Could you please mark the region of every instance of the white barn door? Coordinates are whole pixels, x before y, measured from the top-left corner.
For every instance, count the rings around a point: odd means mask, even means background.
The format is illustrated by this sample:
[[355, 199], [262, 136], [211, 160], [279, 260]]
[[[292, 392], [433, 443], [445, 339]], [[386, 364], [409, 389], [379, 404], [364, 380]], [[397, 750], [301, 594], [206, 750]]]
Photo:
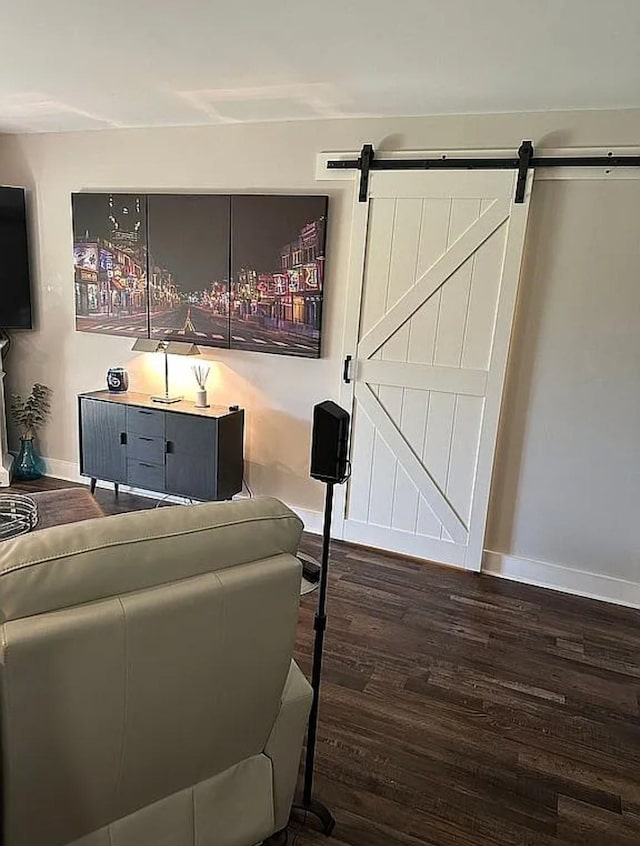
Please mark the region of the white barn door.
[[368, 206], [356, 206], [351, 259], [360, 265], [358, 297], [352, 293], [346, 323], [346, 353], [353, 352], [352, 382], [343, 388], [343, 402], [352, 402], [351, 478], [345, 493], [342, 536], [349, 540], [479, 571], [481, 563], [496, 438], [520, 269], [533, 173], [529, 175], [525, 202], [514, 204], [515, 176], [513, 171], [372, 172]]

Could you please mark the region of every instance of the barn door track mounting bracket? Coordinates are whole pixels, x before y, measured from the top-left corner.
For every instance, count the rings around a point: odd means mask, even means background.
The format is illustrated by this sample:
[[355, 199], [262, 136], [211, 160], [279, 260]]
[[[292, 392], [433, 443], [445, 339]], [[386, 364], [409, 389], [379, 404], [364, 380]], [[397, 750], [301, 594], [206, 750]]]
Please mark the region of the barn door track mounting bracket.
[[377, 170], [455, 170], [474, 169], [497, 170], [516, 170], [517, 174], [514, 203], [523, 203], [525, 197], [528, 169], [567, 167], [590, 167], [610, 169], [618, 167], [640, 167], [640, 155], [617, 156], [612, 151], [605, 156], [573, 155], [561, 156], [535, 156], [533, 141], [524, 140], [515, 156], [511, 157], [458, 158], [443, 156], [436, 158], [406, 158], [377, 158], [372, 144], [364, 144], [358, 159], [346, 159], [328, 160], [327, 169], [345, 170], [350, 169], [360, 171], [359, 202], [368, 202], [370, 173]]

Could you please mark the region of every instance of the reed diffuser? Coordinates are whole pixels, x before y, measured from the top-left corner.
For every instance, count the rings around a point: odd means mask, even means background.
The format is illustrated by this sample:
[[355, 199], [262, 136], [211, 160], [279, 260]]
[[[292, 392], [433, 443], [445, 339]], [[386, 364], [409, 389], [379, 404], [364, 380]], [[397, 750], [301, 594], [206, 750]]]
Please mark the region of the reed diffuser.
[[196, 397], [195, 406], [198, 408], [208, 408], [209, 404], [207, 398], [206, 382], [211, 368], [207, 365], [198, 364], [191, 367], [198, 385], [198, 389], [196, 392]]

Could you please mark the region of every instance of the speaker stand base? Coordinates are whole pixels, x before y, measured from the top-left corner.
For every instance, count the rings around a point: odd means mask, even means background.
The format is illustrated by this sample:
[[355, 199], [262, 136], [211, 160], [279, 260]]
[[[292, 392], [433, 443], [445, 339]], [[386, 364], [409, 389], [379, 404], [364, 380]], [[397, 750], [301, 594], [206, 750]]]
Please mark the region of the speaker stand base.
[[330, 810], [322, 803], [312, 798], [308, 803], [302, 804], [294, 804], [292, 808], [292, 816], [295, 815], [298, 819], [302, 818], [302, 823], [306, 822], [306, 815], [313, 815], [319, 822], [322, 833], [329, 837], [333, 832], [337, 823]]

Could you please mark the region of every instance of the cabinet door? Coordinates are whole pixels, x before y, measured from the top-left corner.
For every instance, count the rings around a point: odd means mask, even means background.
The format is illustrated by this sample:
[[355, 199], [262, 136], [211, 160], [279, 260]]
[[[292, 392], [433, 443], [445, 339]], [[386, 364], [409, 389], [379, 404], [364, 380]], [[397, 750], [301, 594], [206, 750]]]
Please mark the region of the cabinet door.
[[167, 443], [166, 468], [166, 492], [202, 500], [212, 500], [217, 498], [217, 421], [214, 419], [167, 412], [166, 417], [166, 439]]
[[94, 478], [116, 482], [126, 482], [125, 406], [115, 403], [80, 397], [80, 406], [81, 473]]

